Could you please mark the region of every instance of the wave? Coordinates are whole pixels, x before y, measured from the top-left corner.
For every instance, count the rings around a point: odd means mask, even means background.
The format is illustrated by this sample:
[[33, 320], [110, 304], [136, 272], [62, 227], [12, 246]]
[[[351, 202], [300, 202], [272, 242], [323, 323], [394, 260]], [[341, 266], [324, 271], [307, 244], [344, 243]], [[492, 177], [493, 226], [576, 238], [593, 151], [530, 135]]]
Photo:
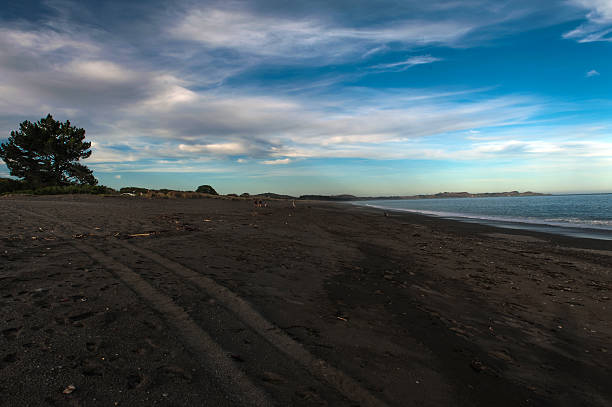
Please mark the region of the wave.
[[497, 215], [491, 215], [471, 214], [452, 212], [424, 210], [418, 209], [399, 208], [379, 205], [365, 204], [365, 206], [380, 209], [395, 211], [415, 213], [458, 220], [469, 220], [477, 222], [479, 221], [488, 223], [492, 222], [534, 225], [582, 229], [593, 229], [605, 231], [612, 231], [612, 220], [608, 220], [571, 218], [546, 218], [524, 217], [512, 217]]

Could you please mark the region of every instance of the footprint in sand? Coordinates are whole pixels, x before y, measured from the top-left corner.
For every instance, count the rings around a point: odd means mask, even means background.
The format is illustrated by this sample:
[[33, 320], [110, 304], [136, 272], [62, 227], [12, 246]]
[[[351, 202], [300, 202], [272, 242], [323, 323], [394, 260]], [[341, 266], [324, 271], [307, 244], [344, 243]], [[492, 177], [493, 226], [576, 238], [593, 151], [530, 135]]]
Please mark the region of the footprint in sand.
[[94, 314], [95, 313], [89, 311], [87, 312], [86, 312], [70, 316], [69, 317], [70, 321], [72, 322], [76, 322], [81, 321], [88, 318], [92, 317]]
[[3, 364], [9, 364], [13, 363], [17, 361], [17, 355], [16, 353], [12, 353], [3, 357], [2, 360]]
[[4, 329], [2, 332], [3, 336], [8, 340], [13, 340], [17, 338], [20, 334], [22, 330], [22, 327], [20, 326], [21, 327]]
[[145, 385], [147, 381], [146, 376], [144, 376], [141, 372], [135, 371], [133, 371], [128, 374], [126, 378], [127, 386], [128, 389], [136, 389]]
[[192, 375], [185, 370], [177, 366], [173, 365], [163, 365], [156, 369], [155, 376], [155, 382], [160, 383], [175, 382], [179, 382], [183, 381], [192, 382]]
[[96, 352], [99, 348], [99, 344], [98, 344], [94, 342], [87, 342], [86, 345], [86, 349], [90, 352]]

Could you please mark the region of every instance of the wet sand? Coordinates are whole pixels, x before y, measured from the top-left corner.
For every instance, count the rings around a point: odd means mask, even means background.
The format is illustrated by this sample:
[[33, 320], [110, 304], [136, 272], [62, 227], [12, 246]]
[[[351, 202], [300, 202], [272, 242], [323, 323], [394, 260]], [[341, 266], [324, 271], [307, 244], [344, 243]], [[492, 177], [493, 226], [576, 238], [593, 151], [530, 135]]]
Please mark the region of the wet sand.
[[495, 406], [540, 405], [571, 406], [581, 405], [604, 406], [612, 404], [612, 333], [610, 303], [612, 280], [612, 243], [496, 228], [410, 214], [390, 214], [349, 205], [307, 202], [272, 201], [270, 208], [254, 208], [251, 201], [211, 199], [178, 200], [119, 197], [0, 197], [1, 232], [0, 258], [0, 406], [292, 405]]

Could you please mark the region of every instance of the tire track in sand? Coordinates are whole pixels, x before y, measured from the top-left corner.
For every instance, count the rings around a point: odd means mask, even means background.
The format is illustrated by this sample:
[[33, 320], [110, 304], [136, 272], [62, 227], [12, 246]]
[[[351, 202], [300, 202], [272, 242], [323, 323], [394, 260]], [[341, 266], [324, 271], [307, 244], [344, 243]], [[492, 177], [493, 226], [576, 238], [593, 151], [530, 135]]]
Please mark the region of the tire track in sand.
[[[148, 249], [140, 247], [123, 240], [118, 240], [107, 243], [118, 245], [149, 259], [200, 288], [234, 314], [245, 324], [279, 350], [296, 361], [314, 376], [326, 382], [350, 400], [355, 402], [364, 407], [375, 407], [386, 406], [386, 404], [374, 396], [354, 379], [325, 361], [316, 357], [301, 344], [293, 339], [282, 330], [263, 317], [254, 307], [235, 293], [211, 279], [177, 262], [162, 256]], [[128, 278], [137, 278], [151, 290], [164, 297], [139, 276], [124, 265], [119, 264], [135, 275], [127, 274]], [[89, 232], [84, 226], [71, 221], [61, 220], [64, 225], [71, 225], [78, 230]], [[48, 215], [34, 212], [21, 208], [22, 210], [58, 223], [59, 220]], [[209, 336], [203, 331], [185, 314], [188, 319], [212, 342]], [[184, 313], [170, 298], [166, 297], [171, 306], [177, 307]], [[94, 247], [80, 243], [95, 251]]]
[[[251, 382], [249, 378], [229, 360], [221, 347], [201, 328], [196, 324], [182, 308], [175, 304], [171, 298], [161, 293], [144, 280], [140, 275], [125, 265], [113, 259], [92, 245], [72, 240], [72, 236], [58, 231], [52, 231], [54, 235], [64, 238], [73, 246], [87, 255], [114, 275], [129, 288], [143, 299], [152, 308], [162, 316], [165, 321], [179, 336], [187, 346], [209, 371], [213, 373], [223, 387], [228, 398], [239, 405], [252, 406], [272, 406], [273, 404], [265, 393]], [[65, 225], [73, 225], [82, 230], [82, 226], [72, 222], [55, 219], [20, 207], [21, 211]]]

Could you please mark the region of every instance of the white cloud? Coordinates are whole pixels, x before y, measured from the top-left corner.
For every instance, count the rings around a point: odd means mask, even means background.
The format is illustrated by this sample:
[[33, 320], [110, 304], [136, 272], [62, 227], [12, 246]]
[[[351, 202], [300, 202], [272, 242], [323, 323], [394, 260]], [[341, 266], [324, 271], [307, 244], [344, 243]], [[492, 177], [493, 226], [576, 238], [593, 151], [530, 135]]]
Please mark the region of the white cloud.
[[[184, 67], [160, 66], [86, 36], [49, 30], [1, 29], [0, 42], [0, 120], [16, 124], [15, 116], [33, 119], [50, 112], [88, 130], [88, 138], [96, 141], [93, 155], [88, 161], [98, 169], [134, 171], [227, 171], [227, 168], [211, 168], [206, 160], [221, 160], [277, 165], [277, 171], [301, 158], [344, 157], [379, 159], [425, 158], [434, 159], [464, 159], [519, 154], [598, 154], [611, 152], [606, 144], [562, 144], [551, 142], [556, 136], [519, 140], [513, 134], [501, 136], [490, 135], [490, 128], [504, 128], [532, 121], [545, 107], [538, 99], [518, 96], [486, 97], [486, 90], [443, 92], [419, 89], [387, 89], [383, 92], [344, 88], [340, 93], [276, 92], [276, 88], [208, 86], [220, 76], [207, 71], [213, 54], [230, 54], [233, 65], [249, 64], [253, 55], [259, 58], [320, 58], [323, 63], [349, 56], [360, 58], [388, 50], [386, 43], [401, 43], [404, 50], [418, 44], [458, 45], [466, 35], [484, 24], [473, 19], [429, 19], [409, 20], [398, 18], [387, 24], [359, 29], [320, 17], [272, 17], [250, 12], [212, 9], [212, 15], [205, 10], [184, 16], [171, 31], [175, 37], [185, 41], [194, 41], [208, 53], [196, 59], [206, 61], [205, 68], [188, 64]], [[430, 55], [417, 55], [398, 62], [378, 65], [377, 69], [400, 70], [441, 60]], [[434, 138], [452, 139], [454, 132], [463, 141], [468, 130], [476, 143], [463, 150], [435, 143]], [[474, 133], [482, 129], [489, 139]], [[321, 87], [331, 89], [332, 82], [325, 82]], [[235, 54], [250, 54], [245, 57], [233, 59]], [[231, 156], [243, 157], [234, 161]]]
[[266, 57], [280, 57], [288, 59], [303, 59], [324, 57], [334, 59], [357, 53], [364, 57], [384, 49], [386, 43], [396, 42], [411, 45], [443, 44], [452, 45], [479, 25], [474, 21], [446, 20], [401, 20], [383, 25], [361, 28], [340, 25], [319, 17], [311, 17], [292, 18], [257, 14], [244, 9], [218, 8], [190, 9], [175, 26], [169, 28], [169, 32], [174, 38], [199, 43], [211, 49], [224, 48], [252, 55]]
[[112, 146], [105, 143], [101, 143], [93, 141], [91, 146], [92, 154], [87, 160], [88, 163], [96, 163], [119, 162], [135, 162], [143, 157], [142, 152], [137, 153], [131, 152], [127, 152], [112, 148]]
[[[412, 156], [411, 141], [445, 133], [525, 122], [541, 109], [537, 101], [519, 97], [485, 98], [465, 91], [436, 93], [430, 91], [409, 89], [396, 90], [388, 89], [383, 93], [349, 90], [334, 96], [289, 97], [254, 88], [242, 92], [238, 89], [204, 88], [193, 78], [186, 80], [176, 72], [130, 68], [129, 60], [115, 61], [98, 53], [103, 45], [91, 45], [85, 60], [77, 53], [68, 53], [50, 69], [31, 72], [0, 63], [0, 111], [21, 114], [25, 112], [55, 113], [72, 109], [69, 117], [72, 122], [88, 130], [88, 138], [95, 140], [94, 153], [88, 161], [96, 166], [130, 164], [153, 158], [170, 161], [150, 168], [181, 166], [190, 167], [189, 163], [173, 164], [177, 158], [221, 158], [237, 155], [270, 165], [287, 164], [298, 157], [341, 157], [398, 158]], [[402, 61], [391, 67], [400, 69], [412, 65], [434, 62], [434, 57], [422, 55]], [[444, 155], [439, 148], [423, 148], [423, 156], [435, 158]], [[23, 51], [0, 42], [0, 51], [8, 50], [11, 55], [22, 55]], [[35, 63], [23, 66], [44, 66], [46, 55], [33, 56]], [[385, 32], [381, 31], [364, 37], [385, 37]], [[232, 40], [222, 38], [214, 40], [220, 43]], [[244, 19], [239, 24], [251, 24]], [[198, 168], [201, 161], [190, 168]]]
[[575, 29], [564, 34], [563, 38], [574, 39], [582, 43], [600, 41], [612, 41], [612, 1], [608, 0], [570, 0], [571, 3], [588, 11], [585, 17], [587, 21]]
[[93, 114], [108, 115], [116, 108], [145, 97], [152, 91], [158, 91], [159, 85], [155, 87], [156, 72], [139, 72], [111, 59], [115, 55], [103, 46], [88, 38], [86, 33], [58, 32], [47, 28], [31, 31], [16, 29], [0, 29], [7, 37], [0, 36], [0, 107], [1, 115], [22, 115], [31, 113], [40, 114], [52, 113], [74, 116], [84, 110], [89, 110], [89, 117], [93, 120]]
[[269, 165], [285, 165], [290, 163], [292, 161], [288, 158], [284, 158], [286, 159], [267, 160], [262, 162], [262, 164]]
[[504, 141], [499, 141], [474, 144], [472, 149], [460, 152], [459, 154], [472, 158], [477, 156], [481, 158], [490, 154], [519, 155], [525, 157], [530, 155], [543, 156], [573, 157], [590, 158], [600, 157], [604, 158], [612, 156], [612, 142], [606, 141], [580, 140], [558, 141], [532, 140], [508, 140]]
[[189, 153], [199, 153], [206, 152], [211, 153], [217, 155], [233, 155], [244, 154], [248, 152], [247, 148], [243, 144], [236, 142], [228, 142], [226, 143], [218, 143], [202, 145], [200, 144], [195, 144], [191, 145], [185, 144], [179, 144], [178, 148], [181, 151]]
[[128, 70], [115, 63], [109, 61], [101, 60], [82, 61], [74, 60], [65, 67], [61, 68], [61, 70], [89, 81], [115, 82], [118, 83], [126, 82], [135, 80], [137, 75], [136, 73]]
[[152, 108], [160, 110], [164, 110], [177, 104], [182, 104], [194, 102], [197, 98], [197, 94], [185, 87], [183, 82], [172, 76], [163, 74], [153, 79], [152, 87], [157, 88], [157, 91], [153, 92], [152, 97], [144, 102], [144, 104], [148, 105]]
[[598, 76], [601, 74], [596, 70], [591, 70], [586, 73], [586, 77], [589, 77]]
[[372, 68], [376, 69], [387, 70], [395, 70], [400, 71], [408, 69], [414, 66], [433, 63], [443, 60], [429, 55], [422, 55], [420, 56], [414, 56], [400, 62], [391, 63], [372, 66]]
[[[515, 32], [555, 24], [576, 18], [575, 9], [548, 3], [519, 0], [492, 2], [486, 0], [454, 1], [405, 1], [351, 2], [349, 14], [346, 2], [314, 2], [311, 7], [293, 6], [293, 2], [275, 10], [263, 1], [235, 1], [192, 6], [176, 14], [166, 32], [172, 39], [199, 44], [208, 55], [219, 56], [218, 50], [230, 50], [233, 59], [241, 58], [237, 65], [251, 66], [260, 62], [280, 59], [284, 62], [297, 61], [323, 65], [337, 62], [351, 57], [361, 59], [392, 49], [411, 49], [426, 46], [464, 47], [485, 42]], [[193, 49], [191, 55], [198, 52]]]
[[99, 51], [99, 48], [94, 44], [86, 40], [75, 40], [74, 37], [81, 38], [83, 36], [73, 36], [63, 33], [47, 29], [37, 30], [23, 30], [12, 28], [6, 28], [0, 27], [0, 42], [9, 45], [13, 48], [29, 52], [44, 53], [54, 52], [65, 48], [77, 50], [82, 53], [93, 53]]

